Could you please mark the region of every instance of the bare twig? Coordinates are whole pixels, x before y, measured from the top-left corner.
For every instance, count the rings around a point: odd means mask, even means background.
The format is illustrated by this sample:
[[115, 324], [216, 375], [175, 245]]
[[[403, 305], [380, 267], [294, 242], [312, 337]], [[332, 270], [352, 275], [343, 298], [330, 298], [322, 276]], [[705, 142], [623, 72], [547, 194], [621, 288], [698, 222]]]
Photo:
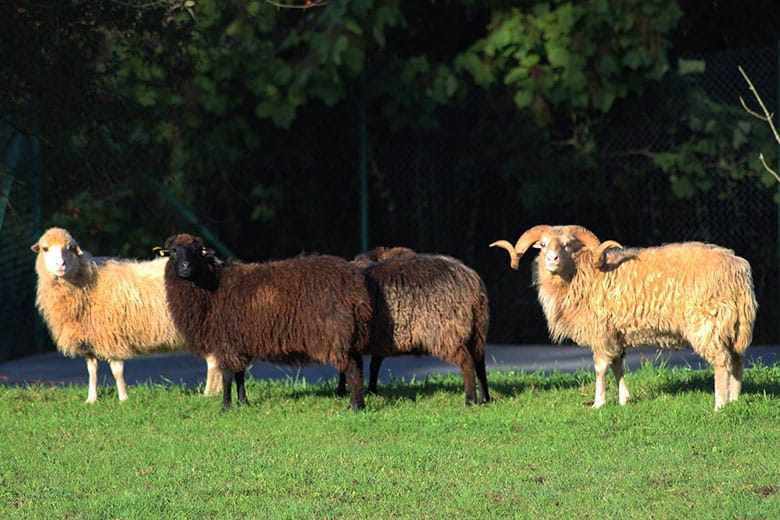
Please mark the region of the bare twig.
[[321, 7], [327, 5], [327, 1], [310, 0], [301, 5], [295, 4], [287, 4], [271, 0], [265, 0], [266, 3], [278, 8], [291, 9], [308, 9], [314, 7]]
[[[740, 96], [740, 103], [747, 113], [760, 120], [764, 121], [768, 124], [777, 143], [780, 144], [780, 136], [773, 120], [774, 115], [768, 111], [761, 97], [742, 67], [738, 65], [738, 68], [743, 77], [748, 84], [749, 88], [753, 94], [761, 109], [761, 114], [749, 108], [742, 97]], [[774, 177], [780, 183], [780, 175], [767, 164], [762, 153], [760, 153], [759, 158], [762, 164], [767, 171], [774, 176]]]
[[767, 171], [774, 176], [775, 179], [779, 182], [780, 182], [780, 177], [777, 172], [776, 172], [771, 168], [767, 165], [766, 161], [762, 153], [759, 153], [759, 158], [762, 164]]

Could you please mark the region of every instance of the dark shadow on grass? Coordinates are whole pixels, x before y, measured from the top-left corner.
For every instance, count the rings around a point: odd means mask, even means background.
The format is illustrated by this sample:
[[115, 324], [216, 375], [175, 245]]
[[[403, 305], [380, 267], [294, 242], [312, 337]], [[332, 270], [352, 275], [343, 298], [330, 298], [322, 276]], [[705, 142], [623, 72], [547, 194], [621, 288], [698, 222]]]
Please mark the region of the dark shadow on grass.
[[[512, 398], [530, 392], [572, 389], [594, 385], [595, 375], [591, 370], [582, 369], [575, 372], [544, 371], [528, 372], [516, 371], [488, 373], [491, 399]], [[459, 375], [449, 374], [434, 374], [421, 379], [406, 380], [397, 379], [378, 384], [378, 395], [389, 404], [395, 401], [414, 401], [430, 398], [437, 394], [448, 393], [465, 401], [463, 381]], [[712, 369], [667, 368], [664, 364], [660, 366], [644, 366], [635, 371], [628, 371], [626, 375], [644, 370], [651, 370], [655, 373], [647, 379], [650, 392], [674, 394], [689, 392], [713, 393], [714, 378]], [[268, 390], [263, 387], [268, 384], [281, 385], [281, 390], [277, 389], [270, 392], [276, 395], [280, 392], [293, 399], [309, 397], [319, 397], [343, 400], [349, 403], [349, 394], [343, 397], [336, 395], [338, 378], [309, 381], [293, 377], [283, 380], [270, 382], [262, 379], [254, 379], [250, 377], [247, 381], [248, 396], [250, 403], [269, 398]], [[758, 369], [746, 369], [742, 394], [765, 394], [780, 397], [780, 383], [776, 375], [768, 373], [772, 368], [763, 367]], [[608, 391], [614, 390], [615, 380], [610, 375], [608, 382]], [[629, 381], [630, 388], [639, 390], [638, 382]]]
[[[714, 393], [714, 371], [711, 367], [706, 369], [694, 369], [678, 367], [669, 367], [664, 364], [655, 367], [649, 362], [636, 372], [649, 370], [654, 373], [648, 380], [653, 389], [659, 392], [673, 395], [690, 392]], [[744, 373], [741, 394], [746, 395], [754, 394], [780, 396], [780, 383], [777, 376], [777, 368], [764, 365], [755, 365], [746, 369]]]
[[[489, 378], [488, 386], [492, 398], [512, 398], [528, 392], [576, 388], [592, 382], [592, 375], [585, 372], [569, 373], [553, 372], [549, 373], [537, 372], [530, 374], [519, 372], [510, 374], [504, 373]], [[391, 402], [399, 400], [414, 401], [423, 398], [428, 398], [441, 393], [448, 393], [461, 397], [465, 401], [465, 392], [462, 378], [456, 375], [431, 375], [424, 378], [407, 381], [400, 379], [378, 384], [377, 395]], [[291, 386], [290, 394], [293, 398], [297, 396], [336, 397], [337, 379], [302, 384], [292, 381], [288, 382]]]
[[531, 392], [572, 389], [593, 383], [593, 374], [583, 371], [578, 371], [573, 373], [537, 371], [533, 373], [516, 373], [512, 375], [502, 374], [493, 378], [490, 387], [497, 394], [504, 397], [516, 397], [527, 392]]
[[[391, 400], [416, 400], [422, 397], [429, 397], [438, 393], [445, 392], [456, 394], [461, 394], [465, 396], [462, 380], [450, 376], [445, 378], [438, 376], [433, 376], [410, 382], [394, 381], [378, 385], [378, 396]], [[336, 395], [337, 379], [304, 384], [292, 383], [289, 391], [292, 398], [307, 396], [342, 398]], [[343, 399], [349, 399], [349, 389]], [[366, 395], [370, 395], [365, 386]]]
[[[674, 394], [688, 392], [701, 392], [710, 393], [714, 392], [714, 375], [712, 371], [696, 371], [689, 376], [684, 380], [673, 381], [661, 384], [659, 388], [665, 393]], [[764, 394], [776, 397], [780, 397], [780, 383], [776, 382], [758, 382], [746, 378], [743, 382], [741, 393], [742, 395], [751, 394]]]

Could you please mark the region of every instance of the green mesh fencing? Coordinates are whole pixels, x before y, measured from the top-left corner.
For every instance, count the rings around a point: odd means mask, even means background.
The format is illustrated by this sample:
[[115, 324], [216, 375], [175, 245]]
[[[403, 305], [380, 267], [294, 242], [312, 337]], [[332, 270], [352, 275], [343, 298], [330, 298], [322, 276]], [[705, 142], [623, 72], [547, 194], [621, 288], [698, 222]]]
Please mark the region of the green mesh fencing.
[[0, 290], [2, 294], [0, 300], [0, 361], [47, 350], [51, 347], [34, 305], [36, 281], [34, 269], [34, 254], [29, 250], [40, 231], [41, 211], [40, 192], [40, 150], [38, 142], [30, 131], [31, 119], [29, 115], [6, 111], [0, 121], [0, 253]]
[[[681, 201], [669, 198], [669, 178], [643, 153], [609, 153], [613, 143], [615, 151], [643, 150], [656, 134], [651, 108], [644, 119], [639, 109], [632, 110], [618, 135], [622, 142], [606, 143], [594, 181], [613, 187], [601, 207], [594, 207], [575, 215], [577, 222], [601, 226], [597, 230], [628, 245], [648, 245], [681, 240], [706, 240], [730, 247], [751, 262], [760, 309], [756, 326], [756, 342], [774, 343], [780, 340], [780, 254], [777, 191], [760, 186], [754, 179], [736, 180], [725, 187]], [[491, 301], [491, 341], [527, 343], [549, 341], [537, 300], [530, 285], [528, 261], [512, 279], [497, 268], [497, 253], [486, 246], [489, 241], [498, 238], [495, 221], [504, 221], [490, 212], [504, 213], [502, 207], [470, 200], [454, 206], [446, 195], [456, 188], [450, 187], [448, 140], [443, 137], [439, 147], [429, 142], [417, 149], [378, 147], [372, 152], [382, 166], [382, 178], [374, 174], [371, 183], [386, 183], [395, 193], [406, 193], [404, 185], [408, 185], [410, 197], [398, 197], [394, 207], [383, 214], [372, 215], [372, 227], [381, 228], [387, 245], [409, 244], [423, 251], [446, 251], [438, 238], [450, 236], [452, 229], [461, 229], [460, 249], [446, 250], [472, 264], [486, 280]], [[35, 138], [35, 121], [29, 114], [11, 113], [0, 104], [0, 273], [0, 361], [53, 348], [34, 307], [35, 287], [34, 256], [28, 249], [45, 226], [41, 220], [41, 150]], [[748, 72], [771, 112], [778, 115], [778, 48], [737, 50], [684, 58], [698, 62], [685, 76], [717, 102], [738, 108], [740, 95], [750, 101], [750, 93], [737, 67], [741, 65]], [[525, 224], [562, 223], [559, 219], [535, 213], [523, 216], [534, 220], [512, 223], [518, 233]], [[636, 177], [640, 172], [643, 188], [619, 191], [620, 179]], [[503, 183], [496, 175], [477, 178], [475, 184]], [[533, 182], [534, 172], [525, 172], [522, 182]], [[409, 176], [413, 164], [421, 173]], [[493, 193], [494, 188], [487, 186], [483, 191]]]

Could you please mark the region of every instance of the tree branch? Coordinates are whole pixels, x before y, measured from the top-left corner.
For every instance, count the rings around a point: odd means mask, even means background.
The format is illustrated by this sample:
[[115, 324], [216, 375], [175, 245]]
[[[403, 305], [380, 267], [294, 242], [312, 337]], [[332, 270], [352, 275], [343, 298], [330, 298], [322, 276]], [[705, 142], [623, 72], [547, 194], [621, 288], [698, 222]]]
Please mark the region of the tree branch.
[[775, 179], [779, 182], [780, 182], [780, 177], [777, 172], [776, 172], [771, 168], [768, 166], [762, 153], [759, 153], [759, 158], [762, 164], [767, 171], [774, 176]]
[[[768, 124], [776, 142], [780, 145], [780, 136], [773, 120], [773, 114], [769, 113], [761, 97], [752, 83], [748, 76], [740, 65], [738, 68], [753, 94], [761, 109], [762, 114], [748, 108], [744, 100], [740, 97], [740, 102], [742, 106], [748, 114], [760, 120], [764, 121]], [[769, 167], [764, 158], [763, 154], [759, 152], [759, 159], [766, 170], [780, 183], [780, 177], [776, 171]]]
[[327, 5], [327, 1], [315, 0], [307, 0], [304, 5], [291, 4], [287, 4], [279, 2], [272, 0], [265, 0], [266, 3], [273, 6], [278, 8], [289, 9], [308, 9], [314, 7], [321, 7]]

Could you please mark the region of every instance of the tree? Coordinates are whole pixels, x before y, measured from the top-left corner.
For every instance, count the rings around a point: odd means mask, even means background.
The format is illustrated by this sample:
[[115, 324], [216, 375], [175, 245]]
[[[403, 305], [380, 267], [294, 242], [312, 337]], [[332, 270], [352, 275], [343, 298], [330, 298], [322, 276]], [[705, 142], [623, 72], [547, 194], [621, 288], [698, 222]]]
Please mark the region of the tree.
[[[739, 71], [747, 83], [749, 88], [760, 108], [760, 112], [750, 109], [742, 97], [740, 97], [740, 103], [746, 112], [756, 118], [767, 123], [776, 143], [780, 146], [780, 136], [774, 123], [773, 116], [767, 109], [763, 100], [743, 68], [740, 65]], [[777, 172], [768, 165], [764, 157], [763, 153], [759, 153], [759, 158], [765, 170], [769, 173], [780, 183], [780, 177]]]

